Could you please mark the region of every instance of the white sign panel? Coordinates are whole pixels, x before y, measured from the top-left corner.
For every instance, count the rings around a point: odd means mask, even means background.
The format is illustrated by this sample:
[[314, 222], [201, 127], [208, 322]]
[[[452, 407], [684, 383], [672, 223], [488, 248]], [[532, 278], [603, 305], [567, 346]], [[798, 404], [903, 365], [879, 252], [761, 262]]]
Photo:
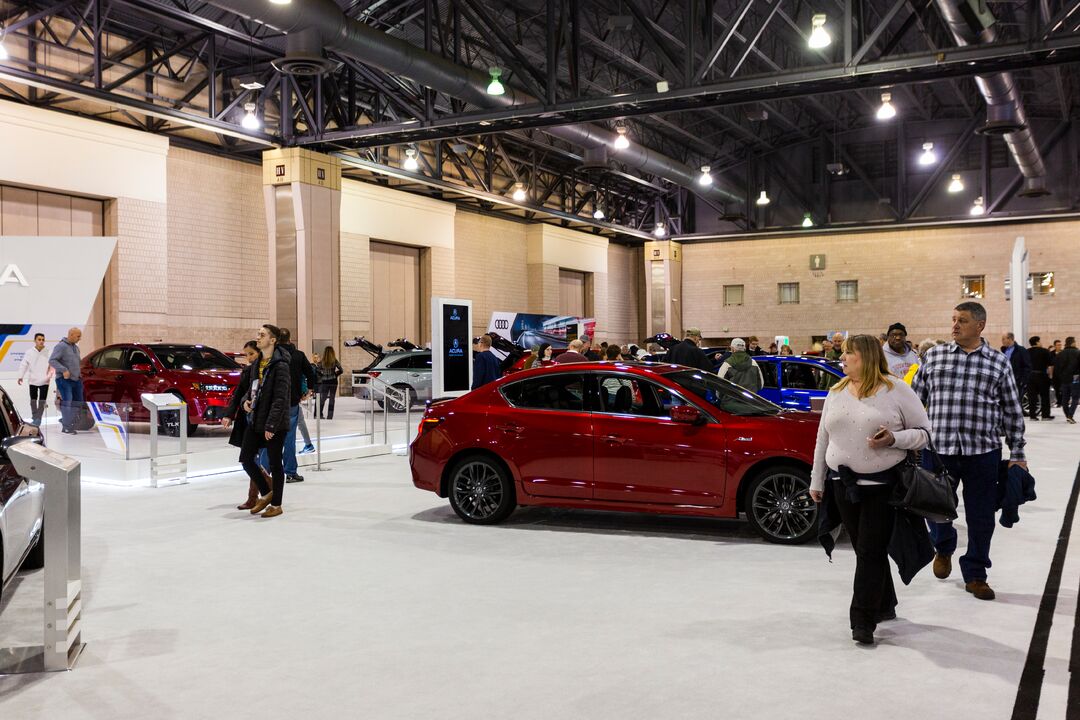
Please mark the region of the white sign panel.
[[0, 324], [23, 325], [82, 325], [88, 318], [116, 244], [116, 237], [36, 237], [2, 236], [0, 240]]

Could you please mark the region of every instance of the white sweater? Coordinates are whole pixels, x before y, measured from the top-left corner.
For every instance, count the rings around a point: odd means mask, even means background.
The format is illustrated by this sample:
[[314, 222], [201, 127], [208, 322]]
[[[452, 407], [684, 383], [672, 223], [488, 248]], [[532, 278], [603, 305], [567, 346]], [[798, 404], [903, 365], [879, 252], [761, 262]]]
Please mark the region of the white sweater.
[[28, 381], [30, 385], [48, 385], [54, 372], [49, 363], [50, 352], [44, 349], [39, 351], [32, 346], [24, 355], [19, 367], [19, 379], [23, 380], [29, 375]]
[[[930, 422], [925, 409], [912, 389], [901, 380], [892, 377], [892, 388], [881, 387], [875, 395], [859, 400], [848, 387], [830, 392], [826, 398], [819, 426], [811, 484], [811, 490], [823, 490], [828, 468], [835, 470], [843, 465], [858, 473], [874, 473], [886, 470], [902, 461], [907, 451], [921, 449], [927, 445], [928, 437], [923, 428], [930, 431]], [[875, 435], [883, 425], [893, 433], [895, 439], [893, 447], [877, 449], [869, 448], [868, 439]], [[859, 484], [873, 484], [861, 480]]]

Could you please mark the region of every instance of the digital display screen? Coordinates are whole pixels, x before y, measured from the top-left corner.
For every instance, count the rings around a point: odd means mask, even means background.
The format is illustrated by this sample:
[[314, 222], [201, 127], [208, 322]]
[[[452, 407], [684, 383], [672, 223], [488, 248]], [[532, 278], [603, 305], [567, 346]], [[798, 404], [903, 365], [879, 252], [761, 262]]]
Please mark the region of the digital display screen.
[[443, 368], [443, 390], [449, 392], [466, 392], [470, 390], [469, 370], [472, 359], [470, 331], [470, 322], [467, 305], [447, 305], [442, 306]]

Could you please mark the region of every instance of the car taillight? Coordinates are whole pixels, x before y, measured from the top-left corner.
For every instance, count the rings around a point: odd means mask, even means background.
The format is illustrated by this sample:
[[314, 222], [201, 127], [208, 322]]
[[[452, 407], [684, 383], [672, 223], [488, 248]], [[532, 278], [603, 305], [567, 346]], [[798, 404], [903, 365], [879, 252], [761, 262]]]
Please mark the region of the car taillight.
[[427, 431], [433, 429], [442, 422], [442, 418], [428, 417], [424, 417], [420, 422], [417, 432], [418, 436], [422, 435]]
[[382, 373], [379, 371], [369, 371], [367, 374], [371, 377], [378, 377]]

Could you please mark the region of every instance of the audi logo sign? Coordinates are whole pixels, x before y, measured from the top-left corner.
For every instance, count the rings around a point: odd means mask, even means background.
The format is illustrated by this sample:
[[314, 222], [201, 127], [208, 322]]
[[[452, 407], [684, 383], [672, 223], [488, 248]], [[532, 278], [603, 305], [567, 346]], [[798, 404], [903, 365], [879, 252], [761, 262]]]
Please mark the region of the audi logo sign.
[[509, 330], [510, 326], [509, 320], [505, 319], [496, 319], [494, 322], [494, 330]]

